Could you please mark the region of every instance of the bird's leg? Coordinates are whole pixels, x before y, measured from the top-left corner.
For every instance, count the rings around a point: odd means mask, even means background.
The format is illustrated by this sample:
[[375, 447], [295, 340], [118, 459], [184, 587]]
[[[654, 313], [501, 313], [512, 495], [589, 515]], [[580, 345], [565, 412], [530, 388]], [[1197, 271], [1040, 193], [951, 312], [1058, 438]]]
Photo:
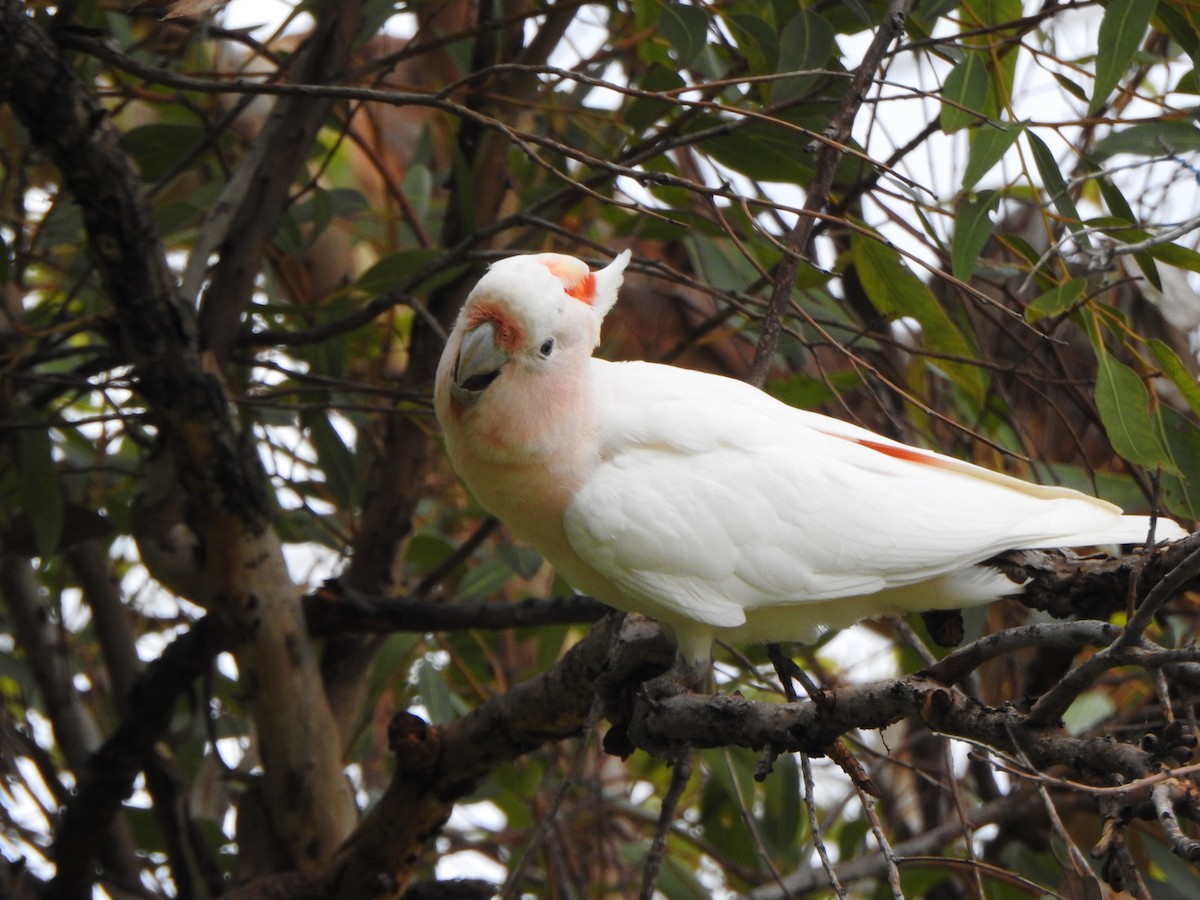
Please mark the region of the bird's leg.
[[711, 674], [711, 661], [699, 662], [687, 659], [682, 653], [677, 653], [672, 667], [662, 674], [645, 682], [642, 686], [641, 695], [653, 708], [664, 699], [684, 693], [699, 693], [704, 689]]
[[767, 643], [768, 655], [780, 679], [786, 698], [789, 703], [798, 701], [799, 697], [794, 688], [793, 681], [799, 682], [814, 703], [823, 708], [832, 707], [832, 701], [826, 692], [816, 684], [794, 660], [784, 652], [778, 643]]

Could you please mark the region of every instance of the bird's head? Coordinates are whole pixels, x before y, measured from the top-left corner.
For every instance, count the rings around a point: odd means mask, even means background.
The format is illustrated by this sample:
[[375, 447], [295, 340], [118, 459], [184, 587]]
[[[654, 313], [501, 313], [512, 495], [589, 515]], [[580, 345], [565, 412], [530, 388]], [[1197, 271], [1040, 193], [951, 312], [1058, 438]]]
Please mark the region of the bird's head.
[[582, 357], [589, 357], [599, 341], [601, 321], [614, 303], [631, 253], [626, 249], [605, 268], [593, 272], [583, 261], [562, 254], [543, 253], [507, 258], [494, 263], [472, 291], [462, 309], [439, 368], [437, 389], [462, 407], [474, 407], [498, 379], [551, 373]]

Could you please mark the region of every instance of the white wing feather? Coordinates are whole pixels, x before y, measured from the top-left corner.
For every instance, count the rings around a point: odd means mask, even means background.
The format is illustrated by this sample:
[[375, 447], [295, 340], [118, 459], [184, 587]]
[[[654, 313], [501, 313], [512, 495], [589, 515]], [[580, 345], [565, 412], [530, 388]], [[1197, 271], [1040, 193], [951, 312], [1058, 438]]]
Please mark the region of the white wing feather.
[[572, 548], [585, 561], [627, 593], [679, 616], [720, 628], [739, 628], [754, 609], [858, 597], [926, 581], [972, 566], [1006, 549], [1136, 542], [1145, 539], [1145, 519], [1122, 516], [1118, 507], [1067, 489], [1034, 485], [937, 454], [914, 451], [929, 462], [913, 461], [914, 449], [840, 421], [790, 408], [740, 382], [666, 366], [593, 360], [601, 463], [566, 509], [564, 524]]

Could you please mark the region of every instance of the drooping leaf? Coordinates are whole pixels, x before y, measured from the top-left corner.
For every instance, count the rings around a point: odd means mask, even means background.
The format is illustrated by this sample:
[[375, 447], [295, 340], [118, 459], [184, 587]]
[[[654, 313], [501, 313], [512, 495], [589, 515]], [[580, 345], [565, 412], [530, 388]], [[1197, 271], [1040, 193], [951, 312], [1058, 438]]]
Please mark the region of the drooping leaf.
[[988, 117], [988, 104], [989, 82], [987, 57], [983, 52], [969, 51], [948, 75], [943, 85], [940, 121], [943, 132], [948, 134], [980, 123], [981, 119]]
[[999, 205], [1001, 196], [997, 191], [988, 190], [966, 200], [959, 207], [951, 248], [952, 274], [961, 281], [968, 281], [975, 269], [980, 255], [992, 233], [994, 225], [991, 215]]
[[1164, 437], [1177, 471], [1163, 473], [1160, 486], [1162, 499], [1168, 511], [1175, 515], [1191, 519], [1200, 519], [1200, 458], [1200, 428], [1194, 420], [1171, 408], [1164, 408], [1162, 412]]
[[785, 852], [796, 844], [797, 839], [806, 820], [802, 810], [799, 767], [793, 754], [783, 754], [776, 759], [765, 796], [763, 811], [763, 835], [776, 852]]
[[[1096, 179], [1096, 183], [1104, 200], [1112, 214], [1117, 218], [1131, 224], [1137, 221], [1132, 208], [1115, 183], [1109, 177], [1101, 177]], [[1161, 277], [1153, 258], [1147, 251], [1132, 254], [1142, 272], [1156, 289], [1161, 290], [1162, 286]]]
[[896, 318], [910, 316], [920, 324], [925, 345], [931, 350], [957, 359], [939, 360], [937, 366], [948, 374], [953, 381], [977, 400], [981, 400], [985, 389], [982, 375], [978, 368], [958, 359], [970, 359], [974, 354], [969, 343], [924, 283], [903, 264], [896, 249], [876, 238], [856, 233], [852, 239], [852, 254], [859, 278], [871, 302], [882, 313]]
[[1191, 119], [1183, 120], [1169, 120], [1135, 125], [1113, 131], [1099, 141], [1088, 155], [1089, 159], [1098, 164], [1118, 154], [1129, 154], [1145, 156], [1159, 156], [1166, 150], [1178, 153], [1200, 151], [1200, 130]]
[[499, 558], [495, 558], [469, 569], [459, 585], [457, 599], [461, 601], [475, 601], [489, 599], [502, 589], [513, 573], [508, 564]]
[[1159, 429], [1150, 408], [1150, 396], [1142, 379], [1129, 367], [1114, 358], [1102, 347], [1097, 347], [1098, 366], [1095, 396], [1099, 414], [1113, 448], [1125, 459], [1147, 468], [1173, 468], [1170, 458], [1159, 437]]
[[[1142, 252], [1151, 258], [1188, 271], [1200, 272], [1200, 253], [1190, 248], [1174, 243], [1153, 243]], [[1109, 217], [1088, 220], [1087, 226], [1099, 228], [1106, 234], [1128, 244], [1140, 243], [1152, 237], [1152, 233], [1142, 228], [1130, 226], [1127, 222]]]
[[1108, 98], [1128, 69], [1139, 48], [1157, 4], [1157, 0], [1109, 0], [1100, 27], [1097, 41], [1096, 74], [1092, 97], [1088, 110], [1093, 115], [1107, 102]]
[[814, 165], [813, 154], [806, 149], [813, 138], [801, 130], [781, 124], [759, 121], [723, 135], [718, 135], [704, 142], [703, 147], [714, 159], [734, 170], [755, 179], [774, 182], [805, 184], [811, 179]]
[[[392, 289], [412, 277], [424, 266], [435, 261], [443, 255], [441, 251], [430, 249], [401, 250], [385, 256], [368, 269], [355, 283], [354, 287], [361, 292], [372, 295]], [[462, 267], [452, 267], [422, 281], [420, 286], [422, 290], [428, 292], [452, 279], [462, 272]]]
[[[784, 24], [779, 42], [780, 46], [777, 72], [784, 73], [817, 69], [827, 61], [835, 44], [835, 36], [826, 19], [808, 10], [801, 9]], [[771, 92], [772, 101], [778, 103], [802, 96], [822, 79], [824, 75], [798, 75], [775, 82]]]
[[753, 71], [773, 71], [776, 67], [779, 51], [780, 36], [773, 23], [760, 14], [734, 13], [724, 17], [723, 22], [732, 33], [741, 53], [746, 56], [746, 62]]
[[[1083, 228], [1080, 216], [1058, 164], [1048, 146], [1033, 131], [1026, 131], [1027, 137], [1038, 172], [1049, 199], [1065, 222], [1067, 228], [1073, 232], [1078, 232]], [[1082, 246], [1091, 246], [1085, 235], [1078, 234], [1077, 239]]]
[[16, 457], [21, 476], [16, 482], [18, 499], [26, 513], [33, 532], [33, 544], [39, 556], [47, 556], [57, 549], [63, 529], [64, 515], [63, 495], [58, 471], [54, 461], [51, 434], [45, 424], [30, 416], [21, 416], [21, 421], [16, 429]]
[[327, 415], [318, 413], [307, 417], [308, 432], [329, 492], [343, 510], [356, 508], [361, 491], [361, 482], [354, 453], [346, 443]]
[[1003, 157], [1020, 136], [1025, 126], [1021, 123], [987, 122], [970, 132], [969, 141], [968, 161], [964, 173], [961, 187], [965, 191], [971, 190]]
[[160, 122], [145, 125], [127, 132], [124, 137], [124, 143], [136, 160], [144, 179], [150, 182], [155, 181], [186, 158], [197, 148], [209, 144], [212, 138], [199, 126]]
[[1075, 278], [1048, 290], [1030, 302], [1026, 308], [1025, 315], [1027, 321], [1034, 322], [1044, 317], [1058, 315], [1066, 312], [1076, 304], [1083, 293], [1087, 281], [1082, 278]]
[[444, 675], [427, 659], [419, 661], [416, 688], [433, 725], [446, 724], [460, 714], [462, 706], [448, 686]]
[[664, 5], [658, 23], [659, 33], [671, 46], [680, 67], [687, 67], [704, 48], [707, 42], [708, 15], [701, 7], [689, 4], [672, 2]]
[[1200, 385], [1172, 348], [1160, 339], [1152, 338], [1148, 343], [1150, 349], [1163, 372], [1180, 392], [1194, 413], [1200, 416]]

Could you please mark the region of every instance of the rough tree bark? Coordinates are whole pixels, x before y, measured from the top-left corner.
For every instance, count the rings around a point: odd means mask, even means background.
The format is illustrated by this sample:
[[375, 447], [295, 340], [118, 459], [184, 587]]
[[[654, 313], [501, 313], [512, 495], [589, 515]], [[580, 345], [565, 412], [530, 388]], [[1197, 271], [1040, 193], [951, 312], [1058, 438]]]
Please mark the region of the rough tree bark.
[[[263, 472], [236, 421], [220, 379], [201, 355], [195, 311], [181, 296], [169, 266], [138, 174], [103, 106], [76, 76], [51, 37], [39, 28], [20, 2], [5, 0], [0, 3], [0, 100], [10, 105], [35, 142], [60, 170], [64, 184], [83, 212], [89, 251], [114, 310], [121, 348], [134, 365], [138, 384], [161, 434], [176, 457], [180, 475], [197, 514], [196, 528], [205, 536], [215, 583], [214, 608], [240, 636], [236, 653], [247, 688], [246, 699], [262, 739], [266, 792], [275, 815], [272, 823], [293, 864], [307, 869], [325, 862], [355, 821], [353, 802], [342, 771], [340, 748], [301, 617], [298, 592], [287, 573], [278, 538], [271, 526]], [[59, 855], [58, 896], [88, 896], [89, 855], [65, 849]]]

